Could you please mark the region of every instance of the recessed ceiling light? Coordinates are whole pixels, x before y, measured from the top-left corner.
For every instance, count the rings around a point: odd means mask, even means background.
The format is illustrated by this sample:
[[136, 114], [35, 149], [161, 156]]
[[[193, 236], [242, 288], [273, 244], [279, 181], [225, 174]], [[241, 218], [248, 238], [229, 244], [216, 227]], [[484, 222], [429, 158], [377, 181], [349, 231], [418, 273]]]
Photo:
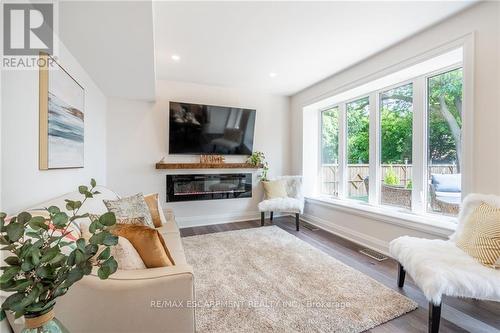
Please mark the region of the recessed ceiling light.
[[277, 76], [277, 73], [273, 72], [270, 72], [269, 75], [269, 77], [273, 78]]
[[180, 61], [180, 56], [176, 54], [173, 54], [171, 57], [171, 59], [177, 62]]

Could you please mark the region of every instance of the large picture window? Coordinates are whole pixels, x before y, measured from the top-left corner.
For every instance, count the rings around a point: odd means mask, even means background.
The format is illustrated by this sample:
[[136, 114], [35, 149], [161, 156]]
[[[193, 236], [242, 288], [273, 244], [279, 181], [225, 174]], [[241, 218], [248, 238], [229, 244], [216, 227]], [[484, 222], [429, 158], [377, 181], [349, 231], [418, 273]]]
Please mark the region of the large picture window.
[[462, 146], [462, 104], [463, 72], [460, 65], [455, 65], [420, 75], [408, 80], [366, 93], [356, 98], [335, 99], [335, 105], [321, 112], [320, 184], [321, 194], [364, 202], [401, 211], [419, 213], [429, 213], [453, 216], [458, 214], [462, 196], [461, 182]]

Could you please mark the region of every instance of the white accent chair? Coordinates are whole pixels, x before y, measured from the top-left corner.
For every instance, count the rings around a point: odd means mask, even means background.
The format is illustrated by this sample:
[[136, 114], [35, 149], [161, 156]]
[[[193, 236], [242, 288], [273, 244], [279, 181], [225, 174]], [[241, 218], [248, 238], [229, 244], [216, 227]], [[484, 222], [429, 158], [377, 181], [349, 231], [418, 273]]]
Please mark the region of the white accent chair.
[[299, 231], [300, 214], [302, 214], [304, 209], [304, 198], [302, 188], [302, 176], [282, 176], [275, 179], [284, 181], [287, 194], [287, 198], [278, 198], [268, 199], [266, 198], [258, 204], [258, 208], [261, 213], [261, 226], [263, 226], [265, 222], [265, 213], [270, 211], [270, 221], [272, 222], [274, 212], [293, 213], [295, 214], [296, 230]]
[[446, 296], [470, 298], [481, 300], [500, 301], [500, 270], [486, 267], [456, 246], [455, 242], [460, 236], [469, 215], [483, 202], [487, 203], [492, 206], [500, 208], [500, 197], [491, 195], [470, 194], [464, 199], [459, 216], [459, 221], [455, 233], [451, 235], [449, 240], [432, 239], [424, 239], [406, 236], [397, 238], [390, 243], [390, 254], [399, 262], [398, 285], [401, 289], [404, 285], [406, 271], [413, 279], [415, 283], [422, 291], [429, 302], [429, 332], [439, 332], [442, 296]]

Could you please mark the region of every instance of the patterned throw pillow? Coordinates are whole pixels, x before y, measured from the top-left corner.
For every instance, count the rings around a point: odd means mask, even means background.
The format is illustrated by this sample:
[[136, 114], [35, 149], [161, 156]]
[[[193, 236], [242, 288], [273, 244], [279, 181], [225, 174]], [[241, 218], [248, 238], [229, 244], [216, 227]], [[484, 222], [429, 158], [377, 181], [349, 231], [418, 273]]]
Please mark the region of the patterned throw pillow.
[[456, 242], [458, 247], [484, 265], [491, 267], [495, 267], [500, 261], [500, 208], [493, 207], [483, 202], [471, 213], [466, 222], [463, 230]]
[[[116, 219], [116, 224], [124, 224], [141, 225], [145, 225], [145, 219], [142, 217], [134, 217], [130, 218]], [[89, 214], [89, 218], [91, 222], [92, 222], [99, 219], [100, 215], [94, 214]]]
[[144, 218], [145, 224], [150, 227], [154, 228], [152, 217], [147, 204], [142, 193], [139, 193], [135, 195], [117, 200], [103, 200], [104, 203], [109, 211], [115, 213], [116, 218], [121, 220], [140, 217]]

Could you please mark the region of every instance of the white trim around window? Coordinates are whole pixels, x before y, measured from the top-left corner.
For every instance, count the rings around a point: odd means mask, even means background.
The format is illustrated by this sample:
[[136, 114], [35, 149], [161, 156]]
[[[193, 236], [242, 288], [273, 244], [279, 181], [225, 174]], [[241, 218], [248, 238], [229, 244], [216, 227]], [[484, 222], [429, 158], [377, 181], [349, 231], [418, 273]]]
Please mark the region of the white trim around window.
[[[319, 101], [304, 107], [304, 112], [308, 111], [321, 105], [321, 111], [335, 107], [339, 107], [339, 149], [338, 153], [340, 182], [338, 186], [338, 198], [332, 198], [317, 194], [307, 195], [309, 201], [316, 203], [322, 202], [328, 206], [351, 211], [359, 210], [364, 216], [368, 212], [372, 218], [374, 213], [377, 217], [386, 216], [389, 220], [399, 218], [402, 223], [420, 230], [432, 229], [444, 235], [454, 228], [456, 224], [456, 218], [438, 215], [426, 212], [427, 200], [427, 94], [427, 78], [461, 67], [463, 71], [462, 114], [462, 151], [463, 159], [461, 164], [462, 184], [462, 192], [463, 196], [473, 191], [473, 158], [472, 154], [473, 140], [473, 91], [474, 35], [471, 33], [439, 48], [429, 51], [403, 63], [418, 65], [418, 60], [425, 61], [460, 48], [462, 49], [462, 62], [443, 67], [381, 88], [360, 94], [342, 101], [331, 95]], [[380, 130], [379, 99], [380, 93], [409, 83], [413, 83], [413, 131], [412, 154], [413, 173], [412, 210], [408, 211], [380, 205], [380, 185], [378, 181], [381, 175], [380, 158]], [[370, 101], [369, 157], [370, 161], [369, 178], [369, 204], [356, 201], [347, 199], [347, 180], [346, 141], [347, 137], [345, 104], [351, 101], [356, 100], [368, 96]], [[345, 85], [351, 89], [356, 87], [355, 83]], [[402, 63], [395, 66], [398, 70], [403, 70]], [[334, 104], [324, 104], [328, 100], [336, 101]], [[319, 166], [321, 165], [321, 153], [319, 153]], [[361, 80], [365, 85], [369, 85], [366, 80]], [[420, 223], [428, 227], [419, 228]], [[386, 217], [377, 219], [387, 221]]]

